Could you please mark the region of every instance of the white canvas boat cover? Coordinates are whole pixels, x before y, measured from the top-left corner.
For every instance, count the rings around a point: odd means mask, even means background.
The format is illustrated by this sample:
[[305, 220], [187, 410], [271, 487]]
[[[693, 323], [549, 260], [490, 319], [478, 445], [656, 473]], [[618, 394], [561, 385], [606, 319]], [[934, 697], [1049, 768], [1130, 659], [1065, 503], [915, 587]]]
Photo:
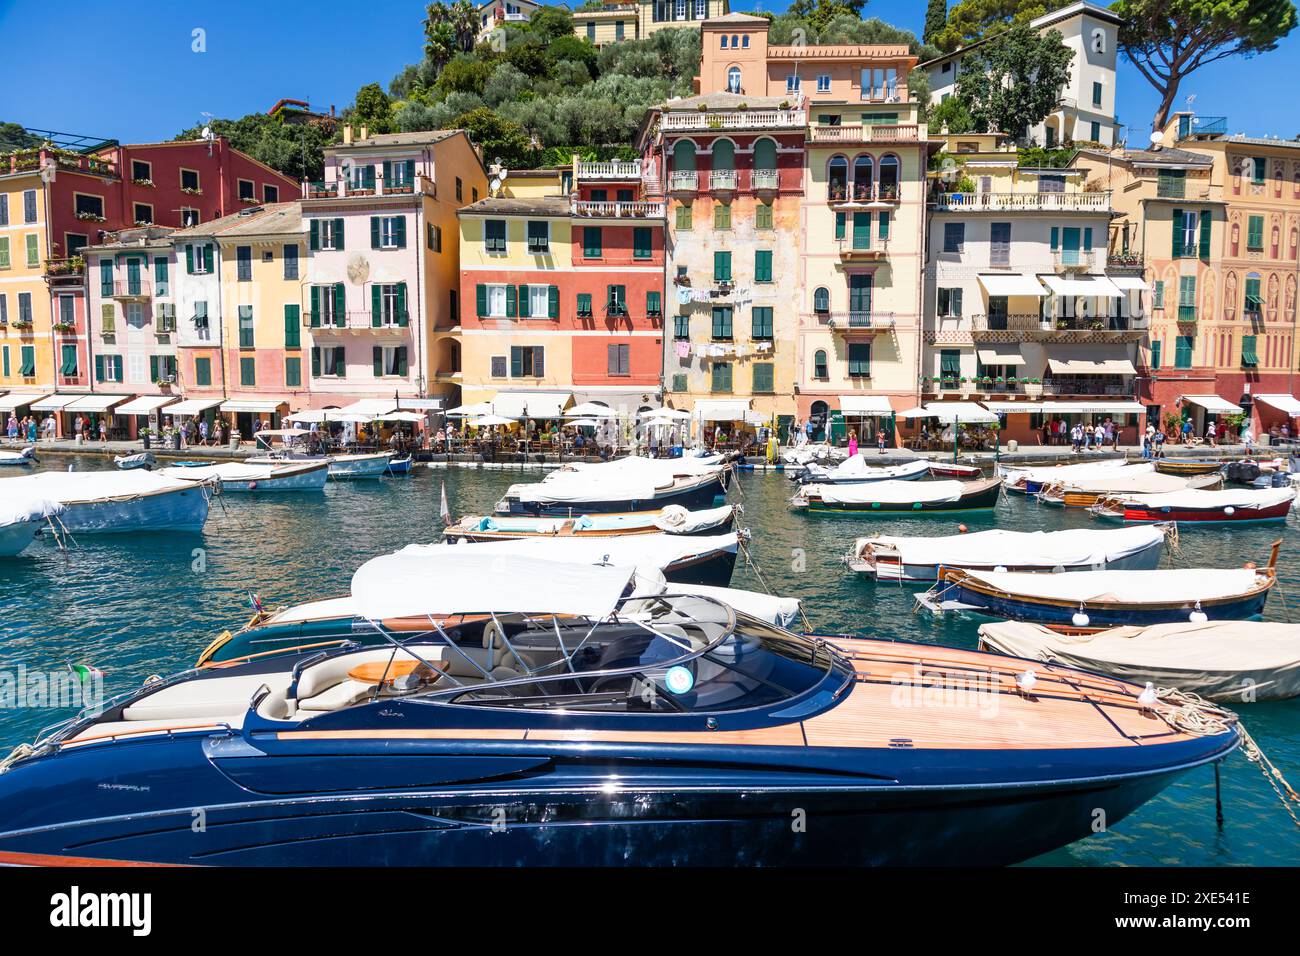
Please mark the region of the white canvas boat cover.
[[192, 416], [200, 414], [223, 403], [221, 399], [188, 399], [166, 407], [163, 414], [173, 416]]
[[603, 479], [608, 477], [635, 475], [660, 476], [665, 475], [674, 477], [716, 473], [722, 470], [725, 463], [722, 455], [686, 456], [679, 458], [656, 459], [642, 456], [629, 456], [606, 462], [573, 462], [546, 475], [543, 481], [564, 481], [578, 475]]
[[117, 407], [115, 411], [116, 415], [146, 415], [177, 400], [174, 396], [160, 395], [147, 395], [137, 397]]
[[1210, 412], [1218, 414], [1238, 414], [1242, 411], [1240, 407], [1216, 395], [1185, 395], [1184, 400], [1201, 407]]
[[1023, 296], [1042, 297], [1047, 295], [1047, 291], [1035, 276], [1022, 274], [979, 274], [978, 279], [990, 296]]
[[1151, 508], [1196, 509], [1231, 507], [1235, 509], [1264, 509], [1291, 501], [1296, 497], [1296, 488], [1271, 488], [1263, 489], [1241, 488], [1231, 488], [1220, 490], [1189, 489], [1157, 494], [1138, 494], [1124, 496], [1124, 500]]
[[[606, 538], [531, 538], [484, 542], [469, 545], [446, 543], [408, 546], [396, 554], [403, 555], [433, 552], [441, 553], [453, 548], [459, 554], [482, 552], [491, 555], [516, 555], [545, 561], [575, 564], [610, 564], [660, 572], [670, 565], [689, 558], [718, 551], [738, 551], [739, 539], [736, 533], [690, 537], [666, 534], [651, 534]], [[514, 587], [514, 580], [506, 579]]]
[[970, 488], [970, 483], [957, 480], [923, 481], [885, 480], [887, 481], [850, 484], [809, 485], [807, 494], [817, 493], [823, 501], [829, 504], [862, 504], [876, 502], [892, 504], [917, 502], [926, 503], [956, 502], [964, 491]]
[[1110, 604], [1136, 605], [1224, 598], [1242, 594], [1253, 589], [1262, 577], [1257, 570], [1244, 568], [1113, 570], [1082, 571], [1064, 574], [1045, 574], [1030, 572], [969, 571], [965, 573], [989, 586], [1010, 594], [1077, 602], [1087, 605]]
[[979, 632], [983, 643], [1000, 653], [1103, 672], [1121, 679], [1194, 692], [1212, 700], [1241, 700], [1243, 691], [1249, 687], [1259, 699], [1282, 699], [1300, 696], [1300, 625], [1275, 622], [1243, 621], [1214, 621], [1202, 623], [1171, 623], [1140, 627], [1118, 627], [1088, 635], [1063, 635], [1034, 623], [1000, 622], [981, 625]]
[[1015, 343], [982, 343], [976, 351], [980, 362], [986, 365], [1007, 365], [1021, 366], [1026, 364], [1019, 345]]
[[97, 393], [83, 396], [65, 407], [64, 411], [73, 412], [102, 413], [127, 400], [131, 396], [123, 395], [109, 395]]
[[799, 599], [781, 597], [748, 590], [704, 585], [690, 585], [666, 582], [663, 590], [671, 594], [697, 595], [714, 599], [730, 606], [736, 610], [781, 627], [790, 627], [798, 620], [801, 603]]
[[1114, 469], [1129, 467], [1139, 468], [1146, 472], [1154, 471], [1154, 464], [1140, 464], [1131, 466], [1123, 459], [1108, 459], [1108, 460], [1067, 465], [1016, 468], [1003, 466], [1004, 479], [1009, 483], [1014, 483], [1019, 479], [1037, 482], [1053, 482], [1059, 480], [1076, 480], [1104, 474]]
[[917, 475], [928, 471], [930, 463], [928, 458], [896, 465], [882, 467], [869, 465], [863, 454], [859, 452], [832, 468], [819, 468], [813, 465], [811, 472], [821, 481], [834, 482], [860, 480], [873, 478], [882, 480]]
[[690, 511], [678, 505], [670, 505], [662, 510], [659, 516], [654, 519], [653, 525], [666, 533], [677, 535], [689, 535], [718, 526], [728, 520], [732, 511], [732, 506], [728, 505], [696, 511]]
[[28, 406], [42, 399], [50, 393], [43, 392], [28, 393], [23, 392], [10, 392], [0, 398], [0, 411], [12, 411], [19, 407]]
[[1112, 530], [1082, 529], [1024, 532], [996, 529], [972, 533], [940, 536], [901, 536], [881, 535], [858, 538], [853, 551], [860, 555], [868, 544], [890, 548], [898, 553], [903, 563], [914, 565], [943, 565], [949, 567], [1015, 565], [1032, 565], [1045, 567], [1098, 565], [1115, 561], [1161, 543], [1165, 534], [1159, 527], [1136, 526]]
[[1046, 345], [1049, 368], [1054, 374], [1103, 374], [1136, 375], [1136, 369], [1131, 360], [1126, 346], [1109, 344], [1094, 345]]
[[840, 395], [839, 400], [840, 410], [847, 415], [892, 415], [893, 411], [890, 399], [886, 396], [854, 395]]
[[187, 466], [159, 468], [158, 473], [166, 477], [182, 480], [199, 481], [218, 479], [228, 482], [249, 482], [269, 480], [273, 478], [291, 474], [321, 465], [323, 461], [312, 461], [298, 462], [287, 461], [279, 464], [232, 462], [203, 466]]
[[1267, 404], [1284, 412], [1290, 417], [1300, 417], [1300, 399], [1288, 394], [1254, 395], [1255, 400]]
[[1188, 477], [1163, 474], [1148, 470], [1133, 471], [1141, 465], [1116, 470], [1113, 475], [1056, 483], [1065, 491], [1104, 494], [1158, 494], [1196, 487], [1198, 483], [1215, 483], [1220, 480], [1217, 474]]
[[57, 515], [65, 509], [58, 501], [42, 497], [16, 494], [0, 497], [0, 528], [29, 521], [38, 521], [48, 516]]
[[75, 472], [47, 471], [34, 474], [0, 479], [0, 502], [16, 498], [29, 499], [34, 497], [52, 500], [67, 505], [76, 503], [126, 499], [142, 495], [192, 489], [195, 484], [191, 481], [182, 481], [145, 470]]
[[550, 613], [602, 618], [611, 612], [635, 577], [633, 566], [598, 566], [537, 557], [500, 549], [496, 543], [464, 547], [417, 546], [367, 561], [352, 575], [351, 592], [356, 614], [371, 620], [431, 614], [486, 613]]
[[492, 399], [492, 414], [513, 419], [526, 418], [542, 419], [559, 418], [563, 416], [565, 408], [572, 402], [572, 394], [567, 392], [542, 392], [500, 392]]

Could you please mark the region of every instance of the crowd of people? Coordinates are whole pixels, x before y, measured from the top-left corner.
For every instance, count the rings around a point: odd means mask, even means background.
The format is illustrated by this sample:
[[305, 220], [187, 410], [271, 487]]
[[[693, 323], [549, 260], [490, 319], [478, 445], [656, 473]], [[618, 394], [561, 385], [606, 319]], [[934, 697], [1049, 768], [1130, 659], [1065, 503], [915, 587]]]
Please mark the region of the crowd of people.
[[36, 415], [24, 415], [20, 420], [13, 411], [8, 416], [6, 435], [11, 442], [24, 441], [30, 443], [37, 443], [42, 437], [46, 440], [54, 440], [57, 428], [55, 420], [52, 414], [48, 414], [44, 420], [38, 423]]

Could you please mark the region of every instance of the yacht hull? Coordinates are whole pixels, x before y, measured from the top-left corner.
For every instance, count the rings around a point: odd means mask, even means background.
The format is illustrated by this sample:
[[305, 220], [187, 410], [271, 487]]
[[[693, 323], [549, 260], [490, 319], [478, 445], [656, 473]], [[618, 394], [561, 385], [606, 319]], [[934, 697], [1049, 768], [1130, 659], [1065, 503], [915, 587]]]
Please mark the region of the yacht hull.
[[31, 544], [39, 530], [44, 526], [42, 521], [30, 520], [28, 521], [16, 521], [0, 529], [0, 558], [16, 556]]
[[660, 510], [671, 505], [678, 505], [690, 511], [704, 510], [713, 507], [716, 499], [726, 493], [723, 478], [719, 475], [697, 485], [645, 499], [630, 499], [590, 500], [558, 503], [552, 502], [525, 502], [515, 498], [505, 498], [498, 504], [497, 513], [528, 515], [567, 516], [572, 515]]
[[95, 533], [117, 533], [159, 531], [201, 531], [209, 513], [210, 491], [204, 485], [130, 496], [125, 498], [94, 501], [64, 501], [65, 509], [58, 519], [65, 528], [74, 534]]

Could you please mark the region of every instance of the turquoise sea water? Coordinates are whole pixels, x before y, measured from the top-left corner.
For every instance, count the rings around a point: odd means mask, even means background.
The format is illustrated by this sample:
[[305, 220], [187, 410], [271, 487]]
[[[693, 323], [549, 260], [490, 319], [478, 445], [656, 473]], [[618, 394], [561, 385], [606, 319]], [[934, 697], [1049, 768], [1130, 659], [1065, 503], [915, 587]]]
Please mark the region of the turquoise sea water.
[[[0, 597], [5, 611], [0, 669], [60, 670], [68, 663], [88, 663], [104, 670], [107, 695], [131, 689], [152, 673], [170, 673], [190, 666], [214, 636], [247, 620], [249, 590], [271, 606], [345, 594], [354, 569], [370, 557], [438, 537], [439, 488], [444, 481], [452, 514], [486, 513], [511, 482], [535, 480], [540, 472], [417, 469], [410, 477], [329, 485], [323, 495], [228, 495], [215, 505], [204, 533], [85, 536], [67, 554], [40, 540], [19, 559], [0, 562]], [[773, 591], [801, 598], [814, 629], [974, 647], [979, 619], [951, 616], [939, 621], [912, 612], [915, 588], [873, 584], [848, 573], [839, 561], [854, 537], [870, 532], [951, 534], [962, 521], [973, 531], [993, 526], [1025, 530], [1096, 526], [1083, 512], [1044, 508], [1027, 499], [1003, 500], [993, 516], [882, 518], [798, 515], [785, 507], [792, 485], [782, 475], [746, 474], [731, 497], [746, 508], [740, 523], [753, 531], [752, 555]], [[1052, 865], [1293, 865], [1300, 862], [1300, 836], [1255, 766], [1235, 755], [1222, 766], [1225, 830], [1215, 828], [1213, 771], [1197, 769], [1110, 831], [1035, 860]], [[1300, 567], [1296, 567], [1297, 518], [1282, 525], [1186, 528], [1181, 535], [1180, 566], [1240, 566], [1245, 560], [1265, 561], [1271, 541], [1282, 535], [1281, 594], [1270, 598], [1266, 618], [1286, 621], [1288, 608], [1300, 614]], [[1244, 706], [1239, 711], [1258, 742], [1294, 784], [1300, 784], [1300, 700]], [[70, 715], [65, 709], [0, 710], [0, 747], [31, 739], [40, 728]], [[738, 587], [762, 589], [742, 560], [732, 582]], [[42, 466], [62, 471], [73, 460], [49, 455]], [[95, 460], [80, 458], [77, 469], [104, 467]]]

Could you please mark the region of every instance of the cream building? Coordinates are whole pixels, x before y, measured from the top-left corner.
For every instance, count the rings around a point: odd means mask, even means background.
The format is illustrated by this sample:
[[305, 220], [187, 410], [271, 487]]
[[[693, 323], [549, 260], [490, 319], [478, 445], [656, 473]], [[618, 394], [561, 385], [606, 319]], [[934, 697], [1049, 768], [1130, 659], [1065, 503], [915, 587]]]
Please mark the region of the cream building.
[[611, 0], [602, 4], [590, 4], [572, 11], [575, 35], [588, 39], [597, 47], [627, 39], [642, 39], [659, 30], [670, 28], [697, 27], [704, 21], [725, 15], [729, 12], [729, 0]]

